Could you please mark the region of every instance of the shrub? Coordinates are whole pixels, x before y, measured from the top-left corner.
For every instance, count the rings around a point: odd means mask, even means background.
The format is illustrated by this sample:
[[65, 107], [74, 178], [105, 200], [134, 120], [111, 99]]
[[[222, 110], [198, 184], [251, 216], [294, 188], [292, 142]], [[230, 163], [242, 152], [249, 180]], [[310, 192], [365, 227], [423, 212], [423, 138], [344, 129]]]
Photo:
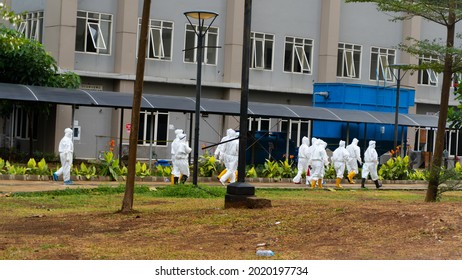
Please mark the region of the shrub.
[[279, 161], [280, 169], [280, 174], [282, 178], [292, 178], [296, 175], [297, 171], [297, 169], [293, 168], [293, 163], [292, 161], [289, 165], [289, 161], [287, 159], [283, 161]]
[[262, 173], [266, 178], [280, 179], [281, 177], [282, 166], [281, 168], [278, 163], [278, 162], [273, 161], [268, 159], [266, 159]]
[[44, 158], [43, 157], [39, 163], [36, 163], [36, 162], [34, 158], [30, 158], [27, 164], [27, 167], [26, 172], [33, 175], [49, 175], [50, 173], [50, 171], [46, 162]]
[[216, 164], [217, 162], [214, 156], [209, 154], [207, 150], [203, 155], [201, 155], [198, 161], [198, 173], [200, 177], [211, 177], [217, 174], [218, 174], [218, 168]]
[[403, 159], [399, 156], [395, 158], [390, 158], [386, 163], [381, 166], [378, 172], [378, 175], [382, 177], [383, 179], [388, 180], [405, 180], [409, 178], [410, 169], [409, 164], [409, 159], [406, 155]]
[[76, 166], [74, 170], [76, 175], [84, 176], [87, 180], [89, 180], [94, 177], [96, 177], [96, 170], [95, 166], [91, 165], [93, 166], [88, 167], [82, 162], [80, 165], [80, 171]]
[[102, 176], [108, 176], [113, 180], [117, 180], [120, 174], [119, 159], [114, 159], [113, 153], [111, 152], [104, 152], [104, 154], [103, 158], [100, 162], [99, 167], [99, 175]]
[[142, 164], [138, 161], [135, 166], [135, 172], [136, 176], [143, 178], [147, 176], [150, 176], [151, 174], [150, 170], [148, 169], [146, 164], [144, 163]]

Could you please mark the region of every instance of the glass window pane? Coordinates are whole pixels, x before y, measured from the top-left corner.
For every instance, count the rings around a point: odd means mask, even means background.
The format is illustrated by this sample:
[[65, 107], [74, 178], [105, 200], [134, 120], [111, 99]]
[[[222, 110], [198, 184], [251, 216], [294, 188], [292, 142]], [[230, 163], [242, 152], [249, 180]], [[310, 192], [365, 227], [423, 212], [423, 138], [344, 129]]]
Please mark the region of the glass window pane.
[[188, 30], [187, 29], [185, 41], [184, 62], [195, 62], [195, 53], [196, 41], [195, 43], [196, 37], [194, 31]]
[[209, 64], [214, 65], [216, 64], [217, 48], [214, 47], [217, 46], [218, 46], [218, 36], [215, 34], [208, 34], [208, 38], [207, 46], [211, 46], [206, 50], [207, 52], [207, 58], [206, 63]]
[[272, 69], [273, 49], [273, 42], [271, 41], [265, 41], [265, 48], [264, 53], [265, 57], [264, 66], [265, 69], [270, 70]]
[[167, 144], [166, 140], [167, 142], [168, 124], [168, 114], [159, 113], [157, 116], [158, 116], [157, 125], [157, 145], [164, 146], [168, 145]]
[[154, 56], [157, 58], [165, 57], [164, 56], [164, 54], [162, 42], [162, 35], [161, 30], [152, 28], [150, 33], [151, 44], [153, 51]]
[[170, 29], [164, 29], [162, 33], [163, 44], [164, 54], [164, 58], [170, 60], [172, 57], [172, 45], [173, 37], [172, 30]]
[[284, 62], [284, 71], [289, 72], [293, 71], [292, 70], [292, 56], [293, 44], [289, 42], [288, 41], [285, 45]]
[[256, 40], [255, 43], [255, 67], [258, 68], [263, 68], [263, 42], [259, 40]]
[[86, 28], [85, 19], [78, 18], [77, 21], [76, 31], [76, 35], [75, 50], [77, 51], [84, 52], [85, 50], [85, 30]]

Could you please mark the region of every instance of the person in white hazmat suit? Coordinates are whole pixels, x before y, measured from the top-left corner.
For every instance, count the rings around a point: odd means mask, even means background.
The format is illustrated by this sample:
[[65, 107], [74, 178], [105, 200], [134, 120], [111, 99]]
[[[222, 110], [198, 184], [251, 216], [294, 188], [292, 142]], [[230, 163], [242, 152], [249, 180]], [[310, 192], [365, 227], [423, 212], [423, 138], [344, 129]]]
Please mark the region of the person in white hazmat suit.
[[70, 177], [70, 172], [72, 164], [73, 158], [73, 153], [74, 147], [72, 138], [73, 134], [73, 130], [70, 128], [66, 128], [64, 131], [64, 136], [61, 140], [59, 144], [58, 150], [60, 154], [61, 167], [54, 173], [53, 172], [53, 177], [54, 181], [58, 181], [59, 176], [63, 175], [64, 184], [69, 185], [73, 183]]
[[349, 160], [348, 160], [346, 165], [348, 173], [347, 177], [350, 184], [354, 184], [355, 183], [353, 180], [354, 176], [359, 173], [358, 164], [362, 164], [362, 162], [360, 154], [360, 149], [358, 146], [358, 139], [354, 138], [350, 144], [346, 148], [349, 154]]
[[342, 179], [343, 179], [346, 163], [347, 162], [349, 158], [349, 154], [345, 147], [345, 141], [341, 140], [340, 139], [339, 146], [339, 147], [335, 149], [332, 155], [331, 160], [334, 166], [334, 168], [336, 172], [336, 187], [341, 188], [343, 187], [340, 184]]
[[[223, 159], [224, 165], [225, 163], [226, 172], [220, 179], [221, 183], [224, 187], [229, 178], [229, 183], [234, 183], [236, 180], [236, 173], [238, 165], [239, 145], [239, 139], [236, 139], [229, 142], [225, 143], [222, 151]], [[240, 135], [233, 130], [228, 129], [229, 133], [229, 139], [237, 138]]]
[[311, 146], [308, 147], [307, 153], [309, 156], [307, 173], [306, 178], [306, 186], [311, 186], [312, 168], [310, 164], [310, 159], [316, 147], [316, 145], [315, 144], [318, 139], [314, 137], [312, 137], [311, 140]]
[[325, 149], [328, 144], [319, 138], [315, 143], [315, 148], [311, 156], [310, 160], [310, 164], [312, 167], [311, 184], [311, 188], [315, 188], [318, 183], [318, 188], [322, 188], [322, 183], [325, 170], [325, 165], [329, 164], [327, 153]]
[[175, 138], [172, 142], [171, 147], [171, 153], [172, 169], [171, 173], [173, 176], [174, 184], [178, 184], [179, 178], [181, 174], [175, 161], [176, 161], [175, 156], [177, 153], [178, 148], [180, 139], [180, 135], [182, 135], [184, 133], [182, 129], [176, 129], [175, 132]]
[[382, 187], [378, 180], [377, 168], [378, 166], [378, 155], [375, 149], [376, 142], [372, 140], [370, 142], [369, 140], [369, 145], [365, 152], [364, 157], [364, 163], [362, 169], [362, 174], [361, 188], [365, 188], [365, 183], [368, 176], [370, 174], [371, 178], [375, 184], [376, 188], [378, 189]]
[[306, 174], [308, 170], [308, 163], [310, 156], [308, 152], [309, 148], [309, 138], [308, 138], [304, 136], [302, 139], [302, 143], [299, 147], [298, 152], [298, 160], [297, 167], [298, 171], [295, 177], [294, 176], [293, 181], [296, 185], [301, 183], [302, 174]]
[[179, 140], [177, 144], [178, 144], [175, 155], [175, 163], [179, 172], [179, 178], [181, 175], [181, 184], [184, 184], [190, 175], [189, 165], [188, 161], [188, 157], [192, 150], [189, 146], [188, 142], [186, 139], [186, 134], [182, 133], [180, 134], [179, 135]]
[[[220, 160], [219, 161], [224, 163], [223, 160], [223, 151], [227, 143], [223, 143], [218, 145], [214, 153], [214, 156], [216, 160]], [[228, 130], [227, 128], [226, 136], [223, 137], [220, 142], [222, 143], [232, 138], [229, 136], [236, 132], [233, 129], [229, 128]]]

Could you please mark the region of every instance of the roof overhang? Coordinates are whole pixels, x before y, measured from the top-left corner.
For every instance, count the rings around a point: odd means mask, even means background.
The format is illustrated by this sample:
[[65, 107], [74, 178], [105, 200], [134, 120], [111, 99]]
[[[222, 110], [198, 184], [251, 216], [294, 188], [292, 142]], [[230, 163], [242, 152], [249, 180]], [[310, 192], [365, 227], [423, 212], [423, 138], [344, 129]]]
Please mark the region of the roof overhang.
[[[120, 108], [132, 109], [133, 94], [129, 93], [106, 91], [95, 91], [76, 89], [67, 89], [0, 83], [0, 99], [16, 101], [39, 102], [69, 105]], [[307, 106], [278, 104], [254, 102], [248, 102], [248, 115], [258, 117], [268, 117], [288, 119], [313, 120], [331, 121], [357, 123], [390, 124], [395, 124], [395, 113], [369, 111], [338, 109]], [[144, 93], [142, 97], [141, 110], [154, 110], [195, 113], [195, 98], [179, 96], [169, 96]], [[211, 114], [240, 116], [240, 102], [225, 100], [201, 98], [201, 112]], [[399, 113], [398, 118], [398, 125], [414, 127], [436, 128], [438, 124], [438, 116], [431, 115], [405, 114]]]

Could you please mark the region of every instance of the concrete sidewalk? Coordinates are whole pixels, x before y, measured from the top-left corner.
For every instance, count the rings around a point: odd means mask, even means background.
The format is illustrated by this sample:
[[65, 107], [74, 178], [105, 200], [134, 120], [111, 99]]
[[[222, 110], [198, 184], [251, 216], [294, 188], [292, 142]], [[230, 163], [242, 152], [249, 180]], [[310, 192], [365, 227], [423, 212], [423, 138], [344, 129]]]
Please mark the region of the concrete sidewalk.
[[[125, 181], [74, 181], [74, 185], [64, 185], [62, 181], [35, 181], [13, 180], [0, 180], [0, 193], [29, 192], [58, 190], [84, 188], [94, 188], [100, 186], [125, 186]], [[383, 183], [383, 187], [379, 190], [426, 190], [428, 182], [424, 181], [416, 183], [399, 183], [399, 181], [392, 183]], [[274, 188], [297, 189], [307, 189], [311, 190], [311, 187], [306, 186], [304, 183], [300, 184], [296, 184], [287, 182], [247, 182], [257, 188]], [[159, 186], [169, 186], [170, 182], [154, 182], [136, 181], [134, 185]], [[356, 190], [360, 189], [360, 184], [350, 184], [346, 182], [342, 184], [344, 190]], [[336, 189], [334, 183], [327, 179], [323, 189]], [[199, 184], [214, 186], [222, 186], [218, 181], [211, 181], [209, 182], [199, 182]], [[366, 187], [371, 190], [376, 190], [375, 186], [371, 181], [367, 181]]]

